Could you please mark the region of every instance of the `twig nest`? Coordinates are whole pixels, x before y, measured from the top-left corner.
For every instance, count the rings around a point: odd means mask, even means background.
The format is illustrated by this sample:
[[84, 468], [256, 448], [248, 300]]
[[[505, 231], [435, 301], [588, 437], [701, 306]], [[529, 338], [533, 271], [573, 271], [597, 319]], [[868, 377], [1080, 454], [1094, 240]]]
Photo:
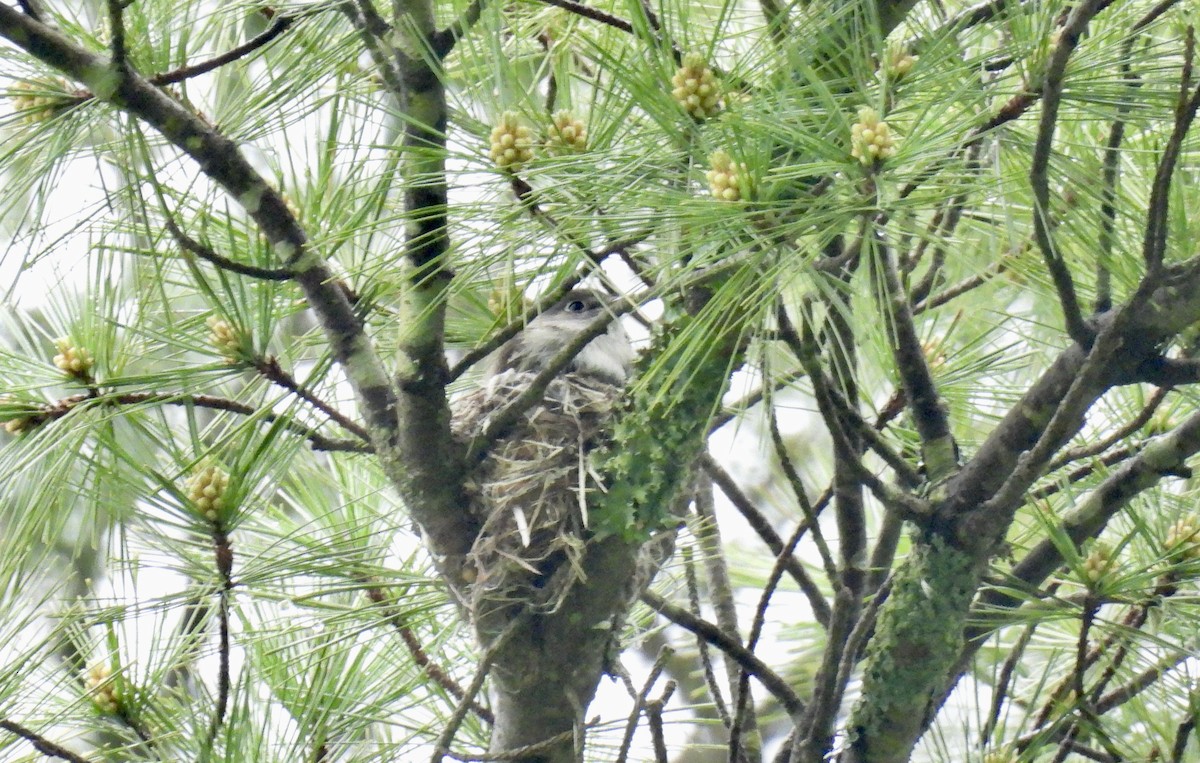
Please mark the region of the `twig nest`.
[[876, 164], [895, 155], [896, 139], [887, 123], [881, 120], [878, 112], [869, 107], [861, 107], [858, 113], [858, 121], [852, 125], [851, 155], [867, 166]]
[[[481, 528], [471, 550], [460, 594], [471, 618], [482, 632], [491, 630], [491, 624], [507, 618], [513, 606], [545, 612], [555, 611], [574, 584], [583, 578], [579, 566], [587, 540], [589, 500], [599, 489], [587, 455], [599, 445], [604, 423], [610, 416], [621, 389], [579, 374], [566, 374], [551, 382], [542, 401], [525, 412], [511, 430], [497, 440], [468, 477], [469, 509]], [[483, 386], [456, 402], [453, 429], [456, 437], [465, 442], [485, 429], [490, 419], [526, 390], [536, 374], [509, 370], [495, 375]]]
[[548, 132], [546, 144], [548, 150], [554, 153], [582, 152], [587, 149], [587, 132], [585, 124], [574, 116], [570, 111], [562, 110], [554, 114]]
[[533, 158], [533, 145], [532, 134], [528, 126], [522, 124], [517, 114], [513, 112], [505, 112], [490, 134], [490, 157], [497, 167], [514, 171], [519, 170]]
[[98, 711], [108, 715], [115, 715], [119, 713], [121, 708], [121, 698], [117, 688], [116, 682], [112, 680], [111, 670], [107, 664], [99, 663], [90, 667], [83, 676], [83, 686], [85, 691]]
[[71, 376], [82, 379], [88, 379], [94, 364], [94, 360], [92, 354], [87, 348], [75, 345], [69, 338], [64, 337], [55, 340], [54, 344], [58, 352], [53, 359], [53, 363], [58, 369]]
[[227, 472], [215, 465], [209, 465], [199, 468], [188, 480], [186, 494], [197, 514], [206, 520], [214, 523], [222, 519], [228, 506], [227, 496], [230, 478]]
[[710, 169], [705, 173], [712, 197], [725, 201], [740, 201], [743, 197], [743, 189], [748, 186], [749, 176], [747, 166], [741, 162], [734, 161], [726, 151], [716, 151], [709, 156]]
[[701, 54], [692, 52], [685, 55], [680, 66], [671, 79], [673, 97], [694, 119], [702, 120], [711, 117], [718, 113], [721, 107], [719, 87], [714, 73]]

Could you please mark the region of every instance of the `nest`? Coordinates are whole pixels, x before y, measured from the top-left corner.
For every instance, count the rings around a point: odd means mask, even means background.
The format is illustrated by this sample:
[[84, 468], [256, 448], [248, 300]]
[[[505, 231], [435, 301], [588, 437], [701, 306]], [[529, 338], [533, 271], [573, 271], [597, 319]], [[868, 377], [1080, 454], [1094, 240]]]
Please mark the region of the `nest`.
[[[471, 580], [462, 592], [465, 606], [478, 627], [491, 615], [505, 616], [514, 605], [548, 613], [557, 609], [573, 585], [582, 580], [581, 562], [587, 537], [589, 500], [600, 488], [589, 466], [588, 454], [601, 444], [602, 432], [621, 390], [617, 387], [579, 374], [568, 374], [551, 381], [542, 401], [525, 412], [512, 428], [494, 443], [468, 479], [469, 507], [481, 527], [467, 561]], [[485, 386], [458, 400], [453, 425], [455, 436], [465, 441], [485, 428], [491, 416], [504, 408], [527, 388], [535, 373], [506, 371], [491, 378]]]

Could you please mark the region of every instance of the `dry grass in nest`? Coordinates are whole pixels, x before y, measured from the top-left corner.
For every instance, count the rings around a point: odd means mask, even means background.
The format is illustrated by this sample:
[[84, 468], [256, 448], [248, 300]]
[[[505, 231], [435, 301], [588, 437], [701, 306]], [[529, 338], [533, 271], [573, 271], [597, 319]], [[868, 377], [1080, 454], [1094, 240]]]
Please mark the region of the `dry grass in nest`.
[[[552, 381], [541, 403], [527, 410], [510, 431], [496, 441], [468, 479], [469, 507], [482, 526], [467, 560], [476, 573], [465, 603], [477, 625], [481, 618], [510, 609], [515, 604], [545, 612], [556, 610], [572, 586], [583, 578], [579, 563], [586, 543], [589, 498], [599, 489], [588, 464], [587, 454], [594, 449], [620, 392], [618, 387], [571, 373]], [[505, 407], [528, 387], [534, 373], [505, 371], [457, 402], [453, 427], [456, 437], [466, 440], [483, 430], [490, 416]]]

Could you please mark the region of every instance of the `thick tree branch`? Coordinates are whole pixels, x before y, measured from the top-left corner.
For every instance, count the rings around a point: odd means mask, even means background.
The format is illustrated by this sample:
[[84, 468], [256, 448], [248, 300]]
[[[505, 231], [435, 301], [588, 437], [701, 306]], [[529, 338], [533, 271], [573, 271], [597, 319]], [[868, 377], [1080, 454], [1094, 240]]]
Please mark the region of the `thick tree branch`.
[[386, 87], [404, 116], [402, 180], [406, 224], [404, 252], [408, 282], [398, 316], [399, 325], [397, 382], [400, 393], [395, 406], [395, 441], [389, 474], [397, 483], [417, 524], [422, 528], [445, 576], [455, 579], [477, 533], [476, 519], [462, 509], [466, 504], [462, 483], [465, 466], [462, 449], [450, 435], [450, 412], [445, 391], [449, 376], [445, 355], [445, 310], [452, 273], [448, 259], [449, 239], [446, 164], [447, 104], [439, 63], [432, 54], [436, 30], [432, 3], [422, 0], [398, 4], [395, 30], [385, 23], [369, 0], [357, 0], [346, 8]]
[[877, 247], [876, 257], [871, 261], [879, 267], [883, 291], [879, 298], [889, 319], [893, 356], [909, 405], [914, 423], [921, 438], [922, 455], [931, 481], [937, 482], [950, 475], [957, 466], [957, 449], [950, 431], [947, 412], [938, 392], [914, 324], [910, 303], [901, 285], [890, 248], [880, 240]]
[[[1187, 459], [1200, 451], [1200, 413], [1191, 416], [1170, 432], [1153, 440], [1136, 456], [1124, 464], [1085, 497], [1063, 520], [1058, 534], [1065, 535], [1078, 547], [1087, 539], [1098, 535], [1110, 519], [1137, 495], [1156, 485], [1165, 477], [1172, 476], [1186, 464]], [[1051, 539], [1047, 538], [1036, 545], [1011, 569], [1010, 577], [1026, 586], [1037, 587], [1063, 563], [1061, 552]], [[1012, 595], [993, 589], [980, 598], [979, 609], [1011, 608], [1021, 602]], [[974, 628], [970, 633], [972, 639], [980, 636], [986, 631]]]

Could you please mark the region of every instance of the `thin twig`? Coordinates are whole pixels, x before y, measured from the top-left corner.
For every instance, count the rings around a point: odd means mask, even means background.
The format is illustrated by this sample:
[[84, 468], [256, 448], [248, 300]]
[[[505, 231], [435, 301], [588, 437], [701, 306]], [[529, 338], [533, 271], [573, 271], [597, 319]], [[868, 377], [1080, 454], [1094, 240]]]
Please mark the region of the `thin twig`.
[[[538, 754], [548, 751], [574, 739], [577, 731], [573, 729], [535, 743], [494, 753], [466, 754], [453, 751], [446, 751], [445, 756], [466, 763], [508, 763], [519, 760], [539, 760]], [[583, 728], [591, 728], [599, 724], [599, 717], [588, 722]]]
[[1193, 656], [1190, 650], [1185, 649], [1178, 654], [1162, 661], [1157, 665], [1148, 668], [1136, 675], [1125, 684], [1109, 693], [1095, 703], [1095, 712], [1099, 715], [1103, 716], [1117, 707], [1131, 700], [1142, 692], [1151, 687], [1169, 671], [1175, 668]]
[[227, 271], [257, 279], [275, 281], [286, 281], [293, 279], [293, 273], [285, 268], [265, 268], [238, 262], [219, 254], [212, 249], [189, 237], [174, 221], [168, 213], [164, 221], [169, 231], [184, 251]]
[[670, 679], [666, 684], [661, 696], [646, 703], [646, 710], [647, 720], [651, 735], [652, 746], [655, 754], [655, 763], [669, 763], [668, 753], [665, 741], [663, 718], [663, 712], [665, 705], [673, 694], [676, 688], [676, 682]]
[[643, 602], [672, 622], [697, 635], [704, 637], [708, 643], [716, 647], [753, 676], [773, 695], [790, 714], [803, 713], [805, 705], [787, 682], [757, 657], [728, 636], [717, 626], [693, 615], [685, 609], [677, 606], [652, 591], [645, 591], [641, 597]]
[[1, 728], [26, 740], [39, 752], [49, 757], [57, 758], [75, 763], [92, 763], [88, 759], [69, 750], [51, 741], [31, 730], [10, 720], [0, 718], [0, 728]]
[[[150, 83], [160, 86], [177, 83], [206, 73], [233, 62], [266, 45], [281, 35], [301, 18], [303, 14], [284, 14], [276, 17], [268, 28], [247, 42], [209, 60], [192, 66], [183, 66], [169, 72], [159, 74], [149, 78]], [[319, 8], [309, 12], [316, 13], [323, 10]]]
[[578, 271], [551, 290], [545, 293], [517, 318], [491, 335], [487, 341], [463, 355], [459, 361], [449, 370], [448, 381], [452, 382], [515, 336], [534, 318], [549, 307], [559, 301], [582, 281], [586, 273], [582, 271]]
[[1101, 221], [1097, 244], [1097, 280], [1094, 310], [1097, 314], [1112, 308], [1111, 262], [1115, 238], [1116, 201], [1120, 172], [1121, 147], [1125, 130], [1125, 118], [1131, 111], [1135, 102], [1133, 91], [1141, 85], [1140, 77], [1132, 72], [1130, 58], [1136, 37], [1132, 36], [1123, 44], [1120, 67], [1121, 77], [1129, 89], [1129, 97], [1120, 99], [1117, 106], [1117, 114], [1110, 127], [1104, 151], [1100, 213]]
[[[802, 527], [794, 531], [788, 543], [777, 556], [771, 572], [760, 596], [746, 646], [747, 652], [752, 655], [760, 637], [765, 623], [765, 615], [771, 599], [782, 577], [784, 559], [792, 555], [803, 534]], [[730, 763], [736, 763], [736, 759], [732, 754], [738, 747], [737, 743], [748, 707], [749, 689], [749, 672], [743, 664], [735, 697], [735, 709], [733, 726], [730, 731], [730, 746], [731, 752]], [[812, 527], [814, 538], [818, 537], [819, 530], [815, 527], [816, 517], [803, 491], [798, 498], [806, 509], [805, 514], [808, 518], [806, 524]], [[837, 586], [837, 578], [831, 578], [831, 583]], [[833, 611], [836, 617], [837, 608], [836, 603]]]
[[76, 408], [85, 404], [114, 405], [130, 405], [153, 404], [212, 409], [255, 417], [267, 422], [281, 422], [285, 429], [306, 438], [315, 450], [364, 453], [371, 452], [371, 446], [356, 440], [336, 439], [327, 437], [286, 417], [226, 398], [210, 395], [197, 395], [139, 392], [94, 395], [86, 394], [70, 396], [38, 409], [26, 417], [33, 426], [64, 417]]
[[634, 697], [634, 704], [626, 724], [625, 733], [618, 751], [615, 763], [625, 763], [628, 757], [641, 713], [647, 708], [647, 701], [651, 690], [661, 675], [668, 660], [673, 656], [674, 652], [669, 646], [664, 646], [660, 650], [641, 690]]
[[837, 567], [830, 549], [823, 535], [800, 476], [793, 463], [778, 425], [778, 419], [773, 408], [767, 415], [771, 439], [777, 458], [805, 519], [821, 558], [830, 583], [836, 586], [838, 579]]
[[1091, 339], [1092, 331], [1083, 320], [1071, 274], [1052, 237], [1050, 218], [1051, 214], [1048, 169], [1056, 129], [1066, 67], [1070, 57], [1091, 19], [1103, 8], [1104, 0], [1085, 0], [1075, 6], [1059, 33], [1059, 40], [1047, 65], [1043, 80], [1041, 117], [1030, 170], [1030, 182], [1035, 198], [1033, 217], [1035, 237], [1058, 295], [1068, 335], [1077, 342], [1085, 345]]
[[488, 0], [473, 0], [457, 19], [444, 29], [433, 34], [430, 41], [432, 49], [439, 59], [443, 60], [448, 57], [458, 42], [479, 21]]
[[632, 309], [632, 304], [619, 303], [612, 306], [562, 347], [534, 377], [519, 395], [489, 418], [482, 432], [473, 438], [468, 448], [467, 463], [475, 463], [497, 439], [509, 430], [525, 412], [542, 400], [550, 383], [557, 378], [587, 344], [605, 332], [611, 322]]
[[[785, 545], [783, 540], [732, 477], [709, 453], [703, 452], [698, 462], [701, 469], [707, 473], [777, 558], [782, 553]], [[824, 627], [828, 624], [830, 609], [824, 595], [800, 562], [793, 555], [784, 559], [785, 569], [808, 599], [815, 619]]]
[[[698, 656], [703, 667], [704, 679], [712, 699], [718, 717], [726, 729], [731, 728], [732, 720], [719, 683], [716, 677], [707, 641], [697, 634], [696, 639]], [[689, 606], [692, 612], [698, 617], [702, 614], [693, 558], [689, 548], [685, 547], [682, 552]]]
[[612, 27], [627, 33], [634, 34], [634, 27], [630, 22], [614, 15], [572, 0], [540, 0], [546, 4], [561, 8], [574, 14]]
[[370, 442], [370, 434], [366, 429], [298, 383], [293, 376], [285, 371], [274, 356], [256, 357], [253, 362], [254, 368], [265, 378], [295, 395], [323, 413], [345, 429], [366, 442]]
[[1155, 277], [1161, 272], [1167, 237], [1167, 222], [1169, 207], [1171, 183], [1183, 143], [1195, 119], [1200, 102], [1200, 85], [1190, 94], [1195, 48], [1195, 36], [1194, 27], [1189, 26], [1187, 30], [1181, 79], [1172, 134], [1160, 158], [1152, 186], [1147, 216], [1146, 229], [1143, 242], [1143, 256], [1147, 269], [1147, 277]]
[[[465, 701], [466, 692], [446, 671], [432, 659], [412, 629], [404, 620], [400, 611], [388, 598], [382, 588], [377, 585], [369, 585], [365, 590], [368, 598], [374, 603], [384, 608], [385, 618], [397, 631], [417, 666], [436, 683], [459, 702]], [[472, 700], [469, 709], [479, 718], [489, 725], [495, 722], [494, 716], [491, 710]]]
[[1172, 389], [1168, 387], [1159, 387], [1135, 417], [1126, 424], [1116, 430], [1112, 434], [1093, 444], [1085, 445], [1065, 451], [1050, 463], [1048, 470], [1052, 472], [1074, 461], [1099, 455], [1114, 445], [1135, 433], [1148, 423]]
[[218, 520], [212, 527], [213, 551], [220, 583], [218, 594], [218, 623], [219, 633], [217, 706], [209, 727], [206, 739], [206, 748], [211, 750], [220, 729], [224, 722], [227, 710], [231, 686], [230, 661], [230, 601], [234, 585], [232, 577], [233, 552], [227, 532]]
[[[509, 639], [528, 618], [528, 609], [514, 617], [508, 624], [493, 640], [479, 660], [475, 675], [470, 685], [465, 689], [463, 697], [448, 720], [445, 728], [436, 741], [430, 763], [441, 763], [444, 757], [449, 754], [450, 745], [462, 724], [485, 680], [499, 652]], [[552, 741], [557, 745], [561, 741], [557, 737]], [[506, 753], [506, 757], [511, 757], [511, 753]]]
[[991, 736], [999, 722], [1002, 709], [1009, 692], [1013, 676], [1019, 663], [1023, 658], [1026, 649], [1031, 641], [1038, 624], [1032, 621], [1022, 632], [1016, 643], [1010, 650], [1002, 666], [997, 682], [993, 688], [990, 709], [984, 725], [980, 733], [980, 744], [984, 744]]
[[1004, 254], [993, 264], [977, 275], [967, 277], [955, 284], [947, 287], [937, 294], [928, 297], [912, 306], [911, 311], [914, 316], [942, 306], [955, 299], [988, 283], [997, 276], [1003, 273], [1014, 259], [1028, 250], [1028, 243]]

